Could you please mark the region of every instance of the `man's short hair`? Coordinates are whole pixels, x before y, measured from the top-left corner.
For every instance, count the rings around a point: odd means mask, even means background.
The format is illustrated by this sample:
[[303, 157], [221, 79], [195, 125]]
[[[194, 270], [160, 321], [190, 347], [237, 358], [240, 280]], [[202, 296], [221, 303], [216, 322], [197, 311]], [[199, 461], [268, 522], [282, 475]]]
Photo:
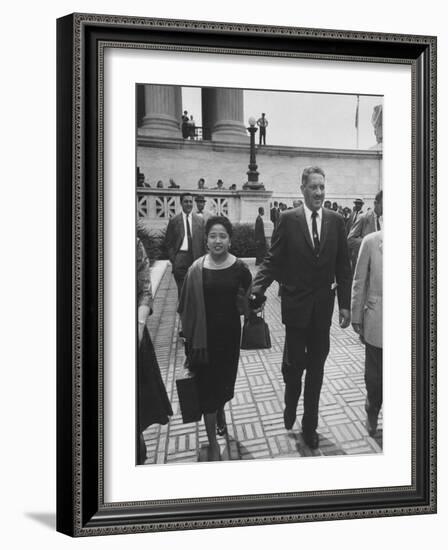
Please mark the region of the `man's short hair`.
[[263, 207], [259, 207], [258, 209], [258, 213], [261, 214], [263, 210], [264, 213], [264, 208]]
[[278, 206], [278, 201], [274, 201], [274, 206]]
[[322, 175], [325, 180], [325, 173], [322, 168], [321, 168], [317, 166], [311, 166], [313, 167], [308, 167], [303, 170], [302, 177], [302, 181], [301, 185], [303, 186], [307, 184], [309, 175], [313, 174], [314, 173]]
[[204, 203], [206, 202], [205, 198], [201, 195], [197, 195], [194, 199], [196, 203], [202, 202]]
[[194, 197], [192, 196], [194, 195], [190, 192], [185, 192], [180, 195], [180, 203], [182, 203], [184, 198], [188, 196]]
[[376, 194], [375, 198], [375, 202], [378, 203], [378, 202], [382, 202], [383, 196], [383, 191], [381, 190]]

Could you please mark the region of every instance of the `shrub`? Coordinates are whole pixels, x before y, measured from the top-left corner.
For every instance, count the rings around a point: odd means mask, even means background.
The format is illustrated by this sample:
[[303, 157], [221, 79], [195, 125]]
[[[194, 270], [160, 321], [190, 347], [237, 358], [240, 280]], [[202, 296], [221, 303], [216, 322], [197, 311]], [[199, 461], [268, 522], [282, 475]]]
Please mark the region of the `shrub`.
[[164, 243], [166, 231], [166, 228], [159, 230], [152, 229], [150, 221], [144, 218], [139, 218], [137, 221], [137, 235], [140, 239], [150, 260], [151, 265], [155, 260], [168, 259], [168, 255]]
[[256, 253], [255, 245], [254, 226], [253, 224], [243, 223], [235, 223], [233, 226], [233, 232], [231, 240], [231, 245], [230, 252], [238, 257], [255, 257]]

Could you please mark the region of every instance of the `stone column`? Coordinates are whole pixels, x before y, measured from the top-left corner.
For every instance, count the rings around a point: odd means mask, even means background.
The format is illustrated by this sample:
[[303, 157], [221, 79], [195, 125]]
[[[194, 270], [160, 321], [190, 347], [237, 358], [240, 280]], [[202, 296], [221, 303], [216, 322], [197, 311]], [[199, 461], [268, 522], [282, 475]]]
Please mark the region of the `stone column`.
[[147, 136], [181, 138], [180, 122], [181, 104], [181, 90], [179, 86], [157, 85], [144, 85], [145, 105], [145, 114], [138, 134]]
[[[236, 89], [214, 88], [204, 88], [202, 91], [202, 106], [203, 126], [205, 129], [205, 136], [214, 141], [218, 141], [244, 143], [248, 143], [249, 139], [244, 122], [243, 99], [243, 90]], [[207, 130], [208, 128], [211, 135], [209, 138]]]

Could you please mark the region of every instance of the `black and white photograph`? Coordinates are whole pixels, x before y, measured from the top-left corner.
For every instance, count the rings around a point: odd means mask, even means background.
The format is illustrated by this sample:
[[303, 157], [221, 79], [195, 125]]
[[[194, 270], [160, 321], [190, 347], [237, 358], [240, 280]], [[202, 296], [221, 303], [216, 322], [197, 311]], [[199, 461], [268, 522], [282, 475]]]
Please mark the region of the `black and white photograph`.
[[383, 96], [360, 93], [336, 93], [171, 85], [148, 82], [136, 84], [135, 142], [136, 296], [136, 400], [135, 461], [137, 465], [187, 464], [201, 462], [321, 458], [381, 454], [389, 417], [383, 412], [383, 109], [387, 109]]

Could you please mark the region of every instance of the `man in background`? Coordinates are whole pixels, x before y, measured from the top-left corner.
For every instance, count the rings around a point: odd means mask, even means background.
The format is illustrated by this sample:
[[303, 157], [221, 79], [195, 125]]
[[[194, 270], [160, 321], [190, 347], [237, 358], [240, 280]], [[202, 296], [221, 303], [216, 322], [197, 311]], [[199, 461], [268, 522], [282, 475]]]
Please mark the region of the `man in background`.
[[208, 219], [211, 215], [210, 212], [206, 211], [205, 209], [206, 199], [201, 195], [199, 195], [194, 198], [196, 205], [196, 214], [202, 218], [205, 224]]
[[165, 239], [165, 244], [172, 267], [173, 275], [177, 284], [179, 296], [188, 269], [195, 259], [205, 254], [204, 231], [204, 219], [193, 212], [193, 197], [191, 193], [184, 193], [180, 195], [181, 212], [170, 219], [167, 227]]
[[262, 145], [262, 140], [264, 145], [266, 145], [266, 129], [268, 125], [268, 121], [265, 117], [265, 113], [262, 113], [262, 116], [257, 120], [257, 124], [259, 127], [260, 132], [259, 135], [259, 145]]
[[349, 218], [346, 225], [346, 228], [347, 236], [356, 221], [359, 216], [363, 214], [362, 208], [364, 204], [364, 202], [360, 199], [355, 199], [353, 208]]
[[352, 270], [354, 272], [361, 243], [364, 237], [372, 232], [379, 231], [382, 225], [382, 218], [383, 208], [382, 199], [383, 195], [382, 190], [377, 193], [374, 202], [374, 209], [368, 211], [364, 214], [359, 215], [349, 231], [347, 239], [352, 265]]
[[260, 265], [266, 253], [267, 248], [266, 245], [266, 241], [264, 225], [263, 217], [264, 215], [264, 208], [259, 206], [258, 211], [258, 215], [255, 222], [255, 228], [254, 232], [256, 252], [256, 260], [255, 265]]
[[278, 224], [278, 222], [280, 214], [279, 206], [277, 201], [274, 201], [273, 206], [270, 211], [270, 219], [274, 226], [274, 230], [275, 230]]

